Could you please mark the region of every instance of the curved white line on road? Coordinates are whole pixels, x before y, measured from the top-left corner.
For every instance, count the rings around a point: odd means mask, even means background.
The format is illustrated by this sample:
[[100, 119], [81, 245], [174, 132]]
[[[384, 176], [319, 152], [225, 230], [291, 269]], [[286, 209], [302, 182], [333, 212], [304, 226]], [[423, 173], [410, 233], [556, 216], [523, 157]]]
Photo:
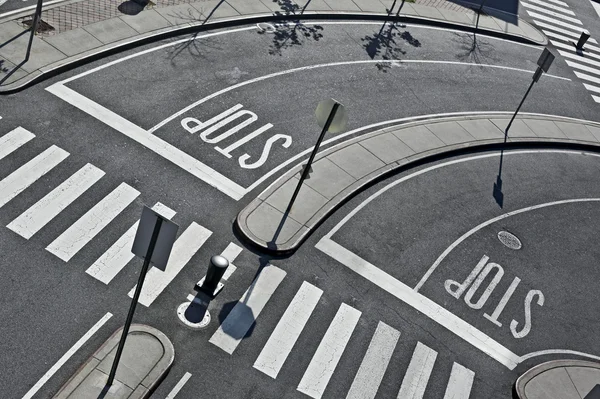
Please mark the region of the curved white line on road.
[[[485, 67], [515, 71], [534, 74], [535, 71], [499, 65], [452, 61], [436, 60], [358, 60], [354, 61], [345, 61], [328, 63], [306, 66], [280, 71], [265, 75], [232, 85], [209, 95], [193, 103], [167, 118], [148, 130], [150, 134], [179, 116], [203, 103], [223, 94], [242, 87], [265, 80], [276, 77], [314, 69], [329, 67], [364, 64], [388, 63], [393, 65], [396, 64], [421, 63], [426, 64], [438, 64], [453, 65]], [[546, 76], [567, 81], [571, 81], [571, 79], [548, 74]]]
[[484, 227], [503, 219], [518, 214], [551, 206], [581, 202], [596, 202], [600, 201], [600, 198], [581, 198], [579, 199], [575, 199], [555, 201], [536, 205], [527, 207], [509, 212], [491, 219], [480, 224], [464, 234], [447, 248], [438, 258], [421, 279], [414, 289], [415, 291], [419, 290], [448, 254], [470, 236]]
[[522, 356], [519, 359], [519, 363], [520, 363], [526, 360], [534, 357], [546, 355], [565, 354], [575, 355], [590, 358], [596, 360], [600, 360], [599, 356], [577, 351], [562, 349], [553, 349], [549, 350], [545, 350], [533, 352]]

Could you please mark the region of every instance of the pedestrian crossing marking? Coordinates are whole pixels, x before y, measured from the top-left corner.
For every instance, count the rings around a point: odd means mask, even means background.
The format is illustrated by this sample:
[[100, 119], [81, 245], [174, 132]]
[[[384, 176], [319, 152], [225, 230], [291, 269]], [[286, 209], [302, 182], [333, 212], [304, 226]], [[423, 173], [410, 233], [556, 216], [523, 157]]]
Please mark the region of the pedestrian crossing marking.
[[46, 150], [38, 155], [34, 158], [0, 181], [0, 208], [2, 207], [28, 187], [51, 170], [70, 155], [69, 153], [54, 145], [53, 145]]
[[[242, 250], [242, 248], [235, 244], [230, 242], [226, 249], [220, 254], [229, 261], [229, 265], [223, 274], [222, 279], [227, 281], [231, 276], [237, 269], [233, 263]], [[206, 277], [204, 276], [198, 281], [198, 285], [202, 285]], [[191, 295], [191, 301], [195, 297]]]
[[16, 233], [27, 239], [31, 237], [60, 213], [106, 174], [96, 167], [88, 163], [53, 190], [12, 221], [7, 227]]
[[[142, 288], [138, 302], [148, 308], [153, 302], [171, 282], [190, 260], [212, 234], [212, 232], [193, 221], [191, 224], [177, 239], [174, 244], [164, 272], [155, 267], [151, 267], [146, 276]], [[128, 294], [130, 298], [133, 298], [136, 286], [134, 286]]]
[[359, 319], [362, 313], [354, 308], [342, 303], [329, 327], [321, 341], [297, 388], [297, 390], [315, 399], [321, 398], [331, 377], [332, 376]]
[[273, 265], [269, 264], [263, 268], [239, 301], [227, 316], [223, 322], [209, 340], [209, 342], [219, 347], [229, 354], [233, 353], [252, 325], [255, 323], [256, 319], [285, 276], [286, 272]]
[[450, 378], [445, 392], [444, 399], [467, 399], [469, 398], [474, 378], [474, 372], [457, 363], [453, 363]]
[[400, 399], [422, 399], [435, 362], [437, 356], [437, 352], [418, 341], [417, 344], [405, 375], [397, 398]]
[[[544, 6], [544, 7], [557, 11], [561, 12], [568, 15], [575, 16], [576, 14], [572, 11], [566, 8], [546, 3], [546, 2], [538, 0], [528, 0], [528, 2]], [[525, 5], [525, 2], [521, 4]]]
[[572, 59], [592, 65], [596, 67], [600, 68], [600, 62], [592, 60], [588, 58], [583, 57], [560, 50], [558, 50], [559, 54], [566, 58], [568, 58]]
[[532, 11], [526, 10], [527, 14], [533, 18], [552, 23], [557, 24], [562, 27], [567, 28], [576, 32], [579, 34], [585, 29], [581, 26], [578, 26], [566, 23], [566, 22], [537, 13]]
[[64, 261], [68, 261], [89, 242], [141, 194], [126, 183], [122, 183], [66, 230], [50, 244], [45, 248]]
[[595, 77], [582, 73], [575, 71], [574, 73], [578, 78], [587, 80], [593, 82], [597, 84], [600, 84], [600, 78]]
[[317, 304], [323, 292], [322, 290], [305, 281], [300, 288], [294, 297], [283, 315], [279, 321], [255, 362], [253, 367], [271, 377], [276, 378], [280, 370], [298, 339]]
[[[131, 250], [139, 222], [138, 220], [105, 252], [86, 270], [86, 273], [107, 285], [133, 258], [134, 256]], [[176, 212], [159, 202], [152, 207], [153, 211], [170, 220], [175, 216]]]
[[[542, 32], [549, 36], [554, 37], [558, 39], [566, 42], [570, 42], [578, 40], [582, 32], [575, 32], [559, 28], [553, 25], [547, 24], [539, 21], [535, 21], [536, 24], [541, 27], [547, 29], [542, 29]], [[589, 43], [599, 44], [595, 39], [590, 37], [587, 42]], [[562, 36], [554, 32], [560, 33], [569, 37]]]
[[6, 134], [0, 137], [0, 160], [10, 154], [23, 145], [28, 142], [36, 136], [34, 134], [21, 127], [17, 127], [17, 128]]
[[[549, 41], [555, 46], [555, 47], [564, 49], [565, 50], [569, 50], [573, 52], [574, 55], [576, 50], [575, 45], [571, 44], [566, 44], [552, 40]], [[589, 52], [586, 52], [584, 56], [585, 57], [590, 57], [595, 59], [600, 60], [600, 55], [598, 54], [593, 53]], [[591, 48], [586, 45], [586, 50], [591, 50], [589, 49]], [[577, 57], [581, 58], [583, 57], [579, 56]]]
[[562, 1], [558, 0], [546, 0], [546, 1], [565, 7], [569, 7], [568, 4]]
[[[545, 8], [536, 6], [522, 1], [521, 4], [522, 4], [527, 8], [546, 14], [551, 16], [557, 18], [563, 19], [569, 22], [581, 25], [584, 24], [578, 19], [574, 18], [563, 15], [563, 14], [552, 11]], [[527, 10], [528, 14], [532, 14], [528, 11]]]
[[597, 70], [588, 66], [584, 65], [574, 62], [566, 60], [567, 65], [573, 68], [574, 68], [599, 75], [600, 75], [600, 70]]
[[346, 399], [373, 399], [376, 395], [388, 365], [400, 336], [400, 332], [384, 323], [380, 321], [374, 334], [355, 378], [354, 379]]
[[600, 87], [597, 87], [592, 85], [586, 84], [584, 82], [584, 86], [587, 90], [595, 92], [600, 94]]

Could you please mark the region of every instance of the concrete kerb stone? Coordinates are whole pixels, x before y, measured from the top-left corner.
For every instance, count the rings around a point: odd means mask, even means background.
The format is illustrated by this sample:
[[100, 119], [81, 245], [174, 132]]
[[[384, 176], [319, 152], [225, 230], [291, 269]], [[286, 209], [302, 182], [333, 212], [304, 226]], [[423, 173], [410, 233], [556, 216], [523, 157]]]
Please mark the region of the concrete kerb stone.
[[[284, 255], [294, 252], [297, 248], [322, 222], [329, 215], [363, 189], [406, 167], [414, 167], [437, 158], [461, 154], [467, 152], [497, 149], [504, 147], [504, 137], [483, 139], [447, 145], [413, 154], [391, 163], [355, 181], [349, 185], [314, 212], [308, 221], [302, 225], [301, 229], [289, 239], [276, 245], [272, 243], [267, 246], [265, 242], [252, 234], [251, 229], [246, 225], [246, 220], [258, 206], [290, 179], [300, 172], [305, 160], [301, 161], [269, 186], [254, 200], [240, 212], [235, 222], [236, 231], [250, 244], [262, 250], [279, 255]], [[353, 138], [328, 148], [317, 154], [314, 162], [346, 147], [388, 133], [434, 122], [458, 122], [468, 120], [505, 117], [509, 118], [512, 114], [508, 112], [494, 112], [489, 114], [467, 115], [430, 119], [424, 119], [395, 126], [388, 127]], [[583, 150], [592, 150], [597, 151], [600, 147], [600, 140], [588, 141], [572, 138], [540, 137], [534, 135], [529, 137], [508, 138], [506, 145], [510, 148], [527, 146], [556, 148], [557, 146]], [[524, 114], [516, 120], [537, 120], [579, 123], [588, 126], [600, 127], [600, 123], [565, 117], [536, 114]]]
[[[514, 388], [516, 394], [519, 399], [534, 399], [529, 396], [527, 396], [525, 387], [533, 380], [540, 376], [540, 375], [553, 369], [562, 368], [569, 369], [567, 368], [575, 367], [590, 368], [600, 370], [600, 363], [590, 362], [590, 361], [567, 359], [569, 360], [556, 360], [543, 363], [535, 366], [524, 373], [516, 380]], [[600, 380], [596, 383], [600, 384]]]
[[[139, 324], [132, 324], [128, 336], [125, 347], [125, 355], [128, 347], [133, 340], [138, 340], [142, 337], [150, 337], [158, 342], [162, 350], [162, 354], [157, 361], [152, 360], [150, 369], [141, 371], [145, 375], [136, 375], [136, 371], [130, 367], [126, 369], [122, 369], [123, 357], [113, 385], [105, 397], [110, 398], [126, 398], [130, 399], [147, 398], [165, 376], [173, 363], [175, 354], [173, 345], [165, 334], [153, 327]], [[99, 348], [74, 374], [61, 388], [53, 399], [84, 398], [92, 392], [101, 390], [104, 386], [99, 384], [104, 384], [113, 359], [112, 353], [116, 350], [123, 330], [122, 326], [105, 342]], [[132, 376], [139, 381], [121, 381]]]
[[[39, 69], [40, 73], [26, 76], [7, 85], [0, 86], [0, 94], [8, 94], [16, 92], [40, 81], [56, 75], [65, 71], [107, 56], [149, 43], [179, 35], [233, 27], [243, 25], [265, 22], [292, 22], [308, 20], [371, 20], [392, 22], [421, 24], [478, 33], [534, 45], [546, 45], [549, 41], [540, 31], [540, 41], [517, 34], [480, 28], [476, 30], [474, 26], [457, 22], [414, 16], [406, 14], [390, 15], [384, 13], [337, 11], [312, 11], [301, 14], [285, 14], [278, 12], [242, 16], [233, 18], [225, 18], [206, 23], [202, 21], [187, 23], [180, 25], [167, 27], [99, 47], [64, 59]], [[19, 17], [11, 16], [9, 21]], [[29, 11], [26, 15], [31, 15]], [[526, 21], [518, 20], [522, 23]]]

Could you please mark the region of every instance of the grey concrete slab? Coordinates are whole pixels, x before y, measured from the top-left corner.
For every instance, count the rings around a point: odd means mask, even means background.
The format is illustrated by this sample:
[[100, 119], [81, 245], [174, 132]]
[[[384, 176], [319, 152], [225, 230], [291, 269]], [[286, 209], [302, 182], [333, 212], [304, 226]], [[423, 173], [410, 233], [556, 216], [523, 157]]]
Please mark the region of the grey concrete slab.
[[324, 158], [313, 163], [312, 167], [313, 169], [310, 179], [306, 180], [305, 183], [322, 195], [329, 199], [332, 198], [348, 186], [353, 183], [356, 179], [336, 165], [331, 160]]
[[596, 140], [600, 141], [600, 128], [588, 125], [585, 125], [586, 129], [596, 138]]
[[332, 10], [341, 11], [356, 11], [360, 12], [362, 10], [352, 1], [354, 0], [324, 0], [331, 8]]
[[134, 36], [139, 33], [125, 22], [119, 18], [113, 18], [88, 25], [83, 28], [85, 30], [97, 39], [103, 43], [106, 44], [114, 42]]
[[[4, 79], [7, 74], [11, 71], [16, 68], [16, 64], [13, 63], [8, 60], [4, 59], [1, 55], [1, 50], [0, 52], [0, 80]], [[9, 84], [22, 78], [28, 75], [28, 72], [20, 68], [11, 74], [11, 75], [7, 80], [3, 82], [3, 85]]]
[[357, 7], [359, 7], [361, 11], [366, 12], [386, 13], [386, 7], [383, 3], [378, 0], [353, 0]]
[[524, 31], [520, 27], [513, 23], [511, 23], [496, 17], [491, 17], [494, 21], [500, 28], [503, 32], [520, 35], [520, 36], [524, 36], [526, 35]]
[[417, 153], [445, 146], [445, 144], [436, 136], [424, 126], [418, 126], [396, 130], [391, 132]]
[[555, 125], [565, 134], [565, 136], [571, 139], [580, 140], [590, 141], [594, 142], [598, 141], [594, 135], [583, 125], [578, 123], [563, 122], [559, 121], [554, 121]]
[[456, 22], [464, 24], [472, 24], [473, 20], [471, 16], [463, 12], [438, 8], [438, 10], [444, 17], [448, 21], [452, 22]]
[[523, 31], [526, 36], [527, 37], [533, 40], [538, 42], [542, 42], [545, 41], [545, 36], [537, 29], [531, 25], [527, 23], [522, 20], [517, 21], [519, 22], [518, 27]]
[[528, 399], [545, 399], [550, 398], [573, 399], [581, 399], [577, 391], [565, 369], [561, 367], [546, 371], [543, 374], [532, 380], [525, 386], [525, 393]]
[[[33, 39], [29, 60], [20, 68], [29, 73], [54, 62], [59, 61], [67, 57], [66, 55], [51, 45], [45, 42], [36, 35]], [[29, 40], [29, 35], [25, 34], [0, 49], [0, 59], [6, 59], [16, 65], [20, 64], [25, 58]]]
[[359, 144], [355, 142], [355, 144], [348, 146], [337, 151], [326, 157], [357, 180], [382, 167], [386, 164]]
[[188, 23], [197, 22], [202, 20], [202, 14], [195, 8], [189, 4], [181, 4], [177, 5], [163, 8], [157, 8], [156, 10], [161, 16], [167, 20], [173, 25], [182, 25]]
[[69, 381], [68, 386], [53, 397], [53, 399], [64, 399], [68, 398], [71, 393], [83, 382], [96, 367], [100, 362], [97, 358], [91, 358], [73, 378]]
[[491, 139], [504, 137], [504, 132], [500, 130], [497, 126], [487, 119], [477, 119], [475, 120], [471, 120], [457, 121], [463, 129], [464, 129], [475, 138], [479, 140]]
[[[478, 24], [477, 26], [480, 28], [484, 28], [497, 31], [501, 29], [500, 27], [493, 18], [485, 15], [480, 15], [479, 19]], [[473, 24], [475, 25], [477, 21], [476, 16], [475, 17]]]
[[240, 15], [237, 11], [226, 2], [225, 1], [221, 2], [221, 0], [209, 0], [207, 1], [201, 1], [195, 2], [190, 4], [199, 11], [203, 15], [203, 19], [208, 18], [210, 14], [209, 21], [221, 18], [236, 17]]
[[533, 119], [525, 119], [524, 122], [538, 137], [564, 138], [566, 138], [565, 134], [555, 125], [554, 121], [543, 120]]
[[[101, 397], [100, 395], [106, 384], [108, 377], [108, 375], [96, 369], [89, 373], [86, 378], [69, 396], [70, 399], [85, 399]], [[106, 396], [102, 396], [104, 399], [125, 399], [129, 397], [133, 390], [125, 385], [117, 379], [115, 379]]]
[[260, 1], [236, 0], [227, 0], [227, 3], [241, 15], [260, 14], [270, 14], [271, 12], [270, 8], [266, 6]]
[[[135, 332], [131, 332], [125, 344], [116, 374], [118, 379], [133, 390], [146, 376], [154, 367], [164, 354], [164, 350], [160, 341], [155, 337], [145, 333]], [[113, 350], [102, 360], [97, 369], [107, 374], [109, 373], [115, 356], [117, 347], [115, 346]], [[130, 336], [135, 334], [135, 338]]]
[[82, 28], [76, 28], [78, 29], [69, 30], [56, 35], [45, 37], [43, 40], [56, 48], [68, 56], [73, 56], [101, 46], [104, 44]]
[[596, 368], [571, 366], [573, 367], [567, 367], [566, 371], [581, 397], [585, 398], [596, 385], [600, 384], [600, 369]]
[[[410, 4], [411, 8], [415, 10], [418, 15], [423, 17], [436, 19], [445, 20], [445, 18], [441, 12], [436, 8], [417, 4]], [[403, 5], [403, 12], [405, 12], [404, 7]]]
[[[260, 205], [249, 214], [246, 220], [247, 225], [250, 229], [253, 235], [266, 242], [271, 242], [283, 217], [283, 213], [263, 201]], [[288, 217], [284, 222], [280, 232], [277, 238], [277, 242], [284, 243], [290, 240], [296, 234], [306, 228], [290, 217]]]
[[[308, 5], [306, 6], [305, 11], [331, 11], [332, 7], [327, 3], [323, 0], [313, 0], [309, 2], [307, 1]], [[306, 4], [305, 2], [304, 4], [300, 4], [303, 8]], [[299, 3], [302, 3], [302, 1], [299, 1]], [[336, 7], [337, 11], [338, 7]]]
[[400, 15], [405, 14], [403, 15], [419, 16], [418, 12], [415, 10], [411, 4], [405, 2], [404, 4], [400, 3], [401, 7], [399, 6], [395, 7], [394, 10], [393, 14], [395, 15], [398, 11], [399, 10]]
[[[512, 124], [508, 133], [509, 138], [514, 137], [537, 137], [535, 133], [521, 120], [515, 120]], [[510, 120], [509, 118], [493, 118], [489, 120], [496, 125], [500, 130], [504, 132]]]
[[273, 12], [288, 14], [293, 14], [300, 11], [307, 0], [301, 1], [295, 1], [291, 0], [288, 2], [284, 3], [280, 0], [260, 0], [263, 4]]
[[[290, 216], [299, 223], [304, 224], [329, 200], [318, 193], [310, 187], [305, 184], [301, 188], [290, 212]], [[296, 188], [299, 181], [299, 177], [294, 177], [286, 182], [268, 197], [266, 202], [281, 212], [285, 212], [288, 206], [293, 193]]]
[[360, 144], [374, 155], [387, 164], [391, 163], [415, 153], [412, 149], [394, 135], [391, 133], [384, 133], [371, 138], [361, 141]]
[[146, 33], [173, 25], [171, 23], [155, 10], [145, 10], [140, 13], [136, 15], [125, 15], [118, 17], [121, 19], [138, 32], [141, 33]]
[[438, 123], [432, 123], [427, 125], [427, 128], [446, 144], [449, 145], [471, 141], [475, 138], [471, 135], [456, 122], [442, 122]]
[[27, 28], [20, 24], [15, 21], [9, 21], [4, 23], [0, 24], [0, 45], [8, 41], [18, 35], [23, 33]]

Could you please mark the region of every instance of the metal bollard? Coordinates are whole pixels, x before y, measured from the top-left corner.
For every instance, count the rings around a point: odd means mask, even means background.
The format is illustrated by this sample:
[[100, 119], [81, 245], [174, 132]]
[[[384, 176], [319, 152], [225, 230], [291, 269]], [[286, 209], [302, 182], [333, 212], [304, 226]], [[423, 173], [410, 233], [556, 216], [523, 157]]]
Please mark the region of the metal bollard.
[[200, 287], [197, 283], [195, 290], [200, 291], [208, 295], [213, 299], [216, 295], [219, 287], [219, 283], [229, 265], [229, 261], [225, 258], [219, 255], [211, 256], [208, 269], [205, 279]]
[[584, 29], [581, 34], [580, 38], [576, 45], [576, 49], [578, 52], [583, 51], [583, 47], [589, 38], [590, 36], [590, 32]]

